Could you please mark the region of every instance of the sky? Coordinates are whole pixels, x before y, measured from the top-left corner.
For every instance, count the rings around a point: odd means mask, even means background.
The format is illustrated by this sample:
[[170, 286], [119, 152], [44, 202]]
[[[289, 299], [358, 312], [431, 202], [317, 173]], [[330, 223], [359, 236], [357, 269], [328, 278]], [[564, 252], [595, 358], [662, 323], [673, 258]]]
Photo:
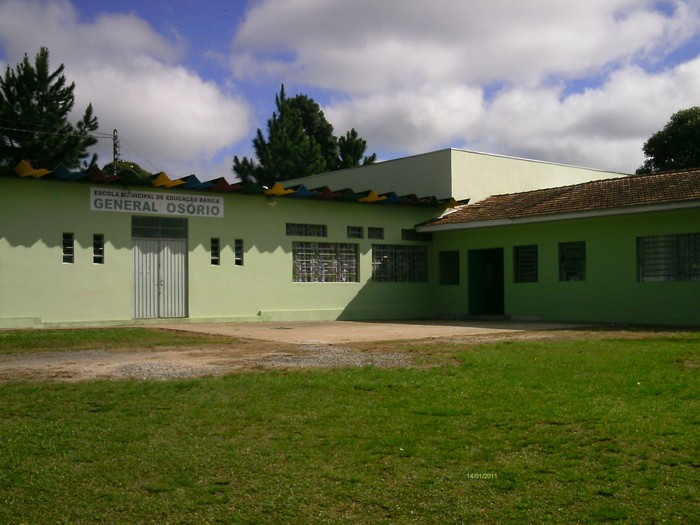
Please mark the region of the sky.
[[[164, 170], [173, 178], [195, 173], [201, 178], [236, 178], [231, 169], [233, 155], [253, 156], [252, 140], [259, 127], [264, 133], [282, 83], [289, 97], [301, 92], [317, 101], [338, 137], [354, 127], [368, 143], [367, 154], [376, 152], [381, 161], [449, 147], [631, 173], [644, 162], [643, 143], [679, 110], [700, 105], [700, 0], [118, 0], [0, 0], [0, 68], [13, 67], [27, 54], [32, 60], [42, 46], [49, 49], [51, 70], [64, 63], [66, 78], [75, 83], [75, 121], [91, 102], [105, 137], [118, 129], [122, 156], [153, 172]], [[104, 137], [95, 148], [101, 166], [112, 160], [112, 140]]]

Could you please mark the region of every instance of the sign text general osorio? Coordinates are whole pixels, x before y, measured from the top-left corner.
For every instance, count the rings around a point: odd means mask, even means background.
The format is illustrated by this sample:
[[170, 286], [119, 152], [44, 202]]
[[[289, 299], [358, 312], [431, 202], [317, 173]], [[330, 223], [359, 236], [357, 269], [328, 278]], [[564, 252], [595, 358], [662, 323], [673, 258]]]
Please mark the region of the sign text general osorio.
[[168, 215], [224, 218], [223, 196], [201, 195], [133, 190], [126, 190], [110, 188], [91, 188], [90, 197], [90, 209], [94, 211], [103, 211]]

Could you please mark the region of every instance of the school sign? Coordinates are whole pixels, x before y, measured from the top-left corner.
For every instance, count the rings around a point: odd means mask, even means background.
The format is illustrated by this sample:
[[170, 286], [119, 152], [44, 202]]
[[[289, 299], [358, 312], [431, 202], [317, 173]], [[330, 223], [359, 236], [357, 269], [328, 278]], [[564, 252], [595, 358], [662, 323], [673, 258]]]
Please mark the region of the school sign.
[[183, 216], [224, 218], [224, 202], [222, 196], [200, 195], [155, 192], [136, 190], [126, 190], [98, 188], [92, 187], [90, 193], [90, 210], [97, 211], [118, 212]]

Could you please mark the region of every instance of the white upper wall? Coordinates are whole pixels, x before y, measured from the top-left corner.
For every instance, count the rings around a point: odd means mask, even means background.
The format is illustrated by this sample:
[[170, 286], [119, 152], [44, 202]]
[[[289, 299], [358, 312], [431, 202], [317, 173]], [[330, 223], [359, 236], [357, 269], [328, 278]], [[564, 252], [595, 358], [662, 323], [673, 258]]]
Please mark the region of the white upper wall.
[[380, 193], [394, 192], [400, 196], [413, 193], [420, 197], [433, 195], [439, 198], [469, 199], [473, 203], [492, 195], [576, 184], [595, 180], [619, 177], [626, 174], [525, 159], [454, 149], [447, 149], [378, 163], [370, 166], [325, 173], [283, 182], [285, 186], [303, 184], [309, 189], [326, 186], [334, 190], [349, 188], [357, 192], [373, 189]]
[[284, 186], [303, 184], [310, 189], [327, 186], [333, 190], [349, 188], [356, 192], [373, 189], [379, 193], [394, 192], [399, 195], [414, 194], [420, 197], [435, 195], [446, 198], [450, 197], [452, 189], [450, 181], [451, 165], [451, 159], [450, 150], [442, 150], [433, 152], [380, 162], [364, 167], [335, 171], [282, 182]]

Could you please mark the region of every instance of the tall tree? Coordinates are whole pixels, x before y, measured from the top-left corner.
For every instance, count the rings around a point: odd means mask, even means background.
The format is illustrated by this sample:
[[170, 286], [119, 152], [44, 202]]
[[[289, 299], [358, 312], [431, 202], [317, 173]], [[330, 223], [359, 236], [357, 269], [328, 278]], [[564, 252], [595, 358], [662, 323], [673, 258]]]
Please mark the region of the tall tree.
[[333, 135], [333, 127], [326, 119], [319, 105], [312, 99], [301, 93], [290, 99], [286, 95], [283, 84], [275, 100], [276, 110], [267, 122], [267, 139], [259, 128], [253, 141], [253, 146], [257, 160], [246, 157], [235, 156], [233, 162], [233, 170], [244, 182], [251, 181], [270, 186], [276, 181], [286, 180], [339, 169], [373, 163], [377, 155], [363, 157], [367, 142], [358, 136], [354, 129], [343, 138], [339, 139]]
[[345, 136], [338, 139], [339, 155], [336, 165], [336, 169], [344, 169], [373, 164], [376, 160], [376, 152], [369, 156], [363, 156], [367, 146], [366, 141], [359, 136], [356, 130], [353, 127]]
[[333, 134], [333, 126], [327, 121], [323, 112], [320, 107], [314, 100], [303, 94], [298, 94], [289, 100], [290, 107], [296, 111], [301, 119], [303, 128], [305, 132], [309, 137], [313, 138], [320, 148], [325, 165], [321, 171], [328, 171], [336, 169], [336, 165], [338, 156], [338, 141]]
[[263, 133], [259, 128], [252, 144], [258, 160], [258, 163], [247, 157], [234, 156], [233, 169], [244, 182], [253, 181], [268, 186], [273, 185], [275, 181], [301, 177], [323, 171], [325, 166], [319, 144], [304, 131], [303, 122], [297, 110], [290, 105], [283, 86], [275, 101], [277, 110], [267, 122], [268, 139], [264, 137]]
[[8, 65], [4, 77], [0, 77], [0, 167], [14, 167], [23, 159], [36, 167], [55, 168], [60, 162], [70, 168], [79, 168], [81, 160], [88, 158], [87, 149], [98, 141], [91, 133], [98, 129], [98, 121], [89, 103], [81, 119], [73, 126], [68, 119], [75, 102], [74, 93], [75, 83], [68, 84], [63, 73], [64, 69], [63, 63], [52, 73], [49, 69], [49, 52], [47, 48], [40, 48], [33, 65], [26, 54], [13, 71]]
[[700, 168], [700, 107], [697, 106], [682, 110], [673, 114], [670, 120], [663, 129], [655, 133], [644, 143], [643, 150], [646, 158], [642, 166], [636, 170], [638, 174], [685, 169], [686, 168]]

